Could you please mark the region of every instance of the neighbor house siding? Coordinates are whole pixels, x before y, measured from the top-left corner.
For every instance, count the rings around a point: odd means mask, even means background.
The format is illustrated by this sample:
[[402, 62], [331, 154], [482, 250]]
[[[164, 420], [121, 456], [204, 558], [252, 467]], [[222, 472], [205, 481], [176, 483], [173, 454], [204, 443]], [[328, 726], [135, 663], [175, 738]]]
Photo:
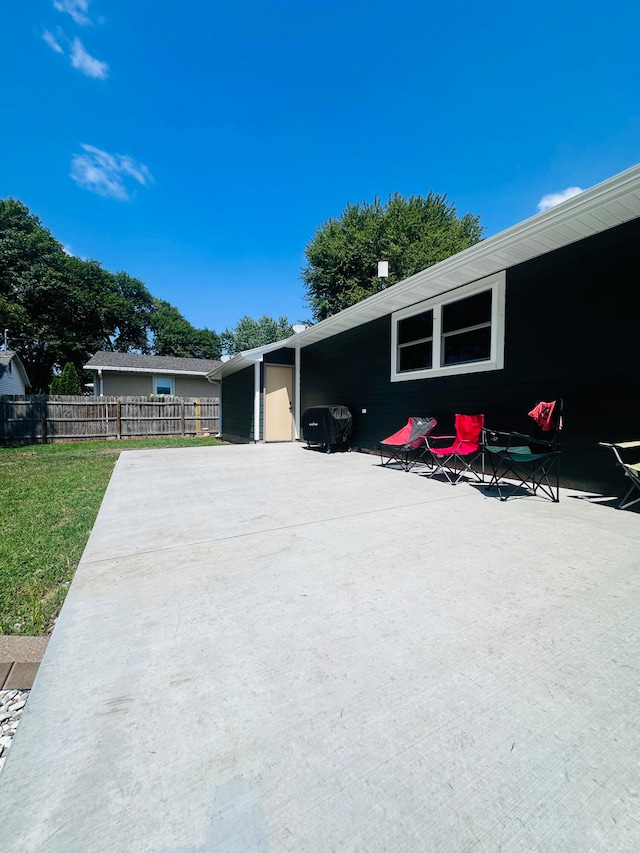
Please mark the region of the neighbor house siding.
[[0, 394], [13, 395], [25, 395], [26, 389], [20, 371], [15, 362], [8, 365], [0, 365]]
[[222, 433], [225, 440], [242, 443], [254, 441], [254, 368], [252, 366], [232, 374], [224, 378], [222, 394]]
[[175, 392], [176, 396], [187, 397], [220, 397], [220, 388], [219, 383], [212, 383], [205, 379], [180, 376], [175, 376]]
[[[109, 373], [103, 370], [103, 395], [108, 396], [149, 396], [153, 394], [153, 377], [172, 377], [174, 381], [175, 396], [188, 397], [200, 396], [205, 397], [220, 397], [219, 384], [213, 384], [203, 378], [183, 376], [175, 376], [170, 373], [166, 374], [159, 372], [145, 374], [137, 373], [125, 373], [119, 374]], [[95, 393], [99, 396], [99, 377], [95, 371]]]
[[354, 416], [354, 445], [368, 449], [404, 424], [409, 415], [434, 415], [440, 420], [437, 432], [451, 432], [454, 413], [484, 412], [488, 426], [500, 429], [528, 429], [527, 411], [540, 399], [564, 398], [565, 424], [561, 472], [565, 483], [588, 488], [610, 487], [616, 480], [610, 458], [598, 446], [598, 441], [637, 437], [637, 424], [634, 415], [640, 393], [640, 365], [635, 324], [640, 313], [640, 290], [633, 278], [640, 262], [640, 221], [635, 221], [508, 270], [506, 292], [505, 366], [504, 370], [392, 383], [390, 379], [390, 315], [301, 350], [301, 408], [333, 403], [348, 405]]

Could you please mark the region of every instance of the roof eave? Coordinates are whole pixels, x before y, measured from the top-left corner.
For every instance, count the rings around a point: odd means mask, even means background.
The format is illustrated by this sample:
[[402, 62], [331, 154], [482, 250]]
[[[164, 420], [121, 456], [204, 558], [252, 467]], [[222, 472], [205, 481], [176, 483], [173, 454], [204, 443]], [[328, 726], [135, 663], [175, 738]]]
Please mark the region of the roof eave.
[[102, 370], [103, 372], [120, 373], [138, 373], [160, 375], [190, 376], [196, 378], [208, 378], [210, 372], [206, 371], [190, 371], [171, 369], [157, 369], [149, 367], [124, 367], [102, 364], [88, 363], [84, 365], [84, 369], [92, 371]]

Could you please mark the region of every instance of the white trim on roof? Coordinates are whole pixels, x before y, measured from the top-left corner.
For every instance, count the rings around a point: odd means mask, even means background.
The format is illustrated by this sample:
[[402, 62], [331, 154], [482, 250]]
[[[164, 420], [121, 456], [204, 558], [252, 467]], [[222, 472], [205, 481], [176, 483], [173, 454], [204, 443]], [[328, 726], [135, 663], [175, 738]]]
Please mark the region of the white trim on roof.
[[247, 367], [253, 364], [262, 362], [264, 354], [274, 351], [283, 347], [292, 347], [291, 343], [300, 333], [289, 338], [238, 353], [215, 369], [208, 374], [209, 381], [217, 380]]
[[203, 378], [209, 378], [211, 371], [201, 370], [202, 371], [169, 369], [162, 367], [155, 368], [151, 367], [124, 367], [94, 363], [90, 365], [85, 365], [85, 370], [100, 370], [111, 373], [140, 373], [157, 376], [168, 375], [180, 375]]

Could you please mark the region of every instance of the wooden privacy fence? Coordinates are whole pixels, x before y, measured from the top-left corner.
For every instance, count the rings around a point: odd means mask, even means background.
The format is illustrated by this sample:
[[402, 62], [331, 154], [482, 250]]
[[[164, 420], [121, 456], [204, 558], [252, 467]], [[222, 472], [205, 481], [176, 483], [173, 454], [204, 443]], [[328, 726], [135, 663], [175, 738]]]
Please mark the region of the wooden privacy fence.
[[152, 437], [214, 435], [219, 432], [220, 418], [218, 398], [193, 397], [187, 398], [143, 397], [99, 397], [42, 395], [24, 396], [0, 395], [0, 443], [42, 443], [60, 441], [113, 438], [118, 439]]

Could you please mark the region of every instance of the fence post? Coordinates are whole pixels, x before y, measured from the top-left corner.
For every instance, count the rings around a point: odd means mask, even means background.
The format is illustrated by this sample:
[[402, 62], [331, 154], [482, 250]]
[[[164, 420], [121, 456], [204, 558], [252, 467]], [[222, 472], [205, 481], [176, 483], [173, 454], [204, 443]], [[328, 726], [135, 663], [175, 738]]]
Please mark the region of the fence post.
[[119, 398], [116, 402], [116, 436], [117, 440], [121, 440], [121, 401]]
[[41, 414], [42, 422], [42, 440], [45, 445], [48, 441], [47, 414], [48, 414], [48, 399], [46, 398], [41, 401], [42, 411], [42, 416]]
[[180, 421], [181, 437], [185, 438], [185, 406], [184, 399], [181, 399], [180, 404]]

